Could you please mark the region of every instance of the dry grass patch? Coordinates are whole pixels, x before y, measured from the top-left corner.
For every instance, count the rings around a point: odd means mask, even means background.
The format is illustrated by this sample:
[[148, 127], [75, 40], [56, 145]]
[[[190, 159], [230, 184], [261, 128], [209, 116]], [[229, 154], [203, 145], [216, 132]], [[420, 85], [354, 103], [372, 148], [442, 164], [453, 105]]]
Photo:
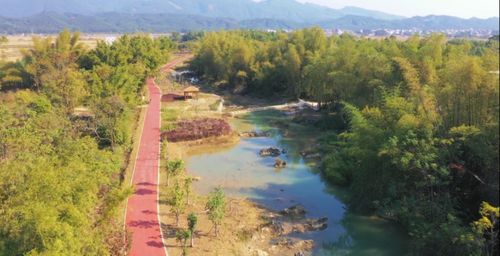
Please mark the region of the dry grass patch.
[[[33, 48], [32, 35], [13, 35], [11, 36], [7, 36], [8, 42], [0, 44], [0, 60], [9, 61], [16, 61], [21, 59], [23, 55], [22, 54], [23, 51]], [[96, 47], [98, 41], [106, 39], [104, 35], [88, 35], [83, 34], [81, 37], [80, 42], [86, 46], [87, 48], [92, 49]], [[55, 37], [55, 35], [51, 36], [50, 35], [47, 37]]]

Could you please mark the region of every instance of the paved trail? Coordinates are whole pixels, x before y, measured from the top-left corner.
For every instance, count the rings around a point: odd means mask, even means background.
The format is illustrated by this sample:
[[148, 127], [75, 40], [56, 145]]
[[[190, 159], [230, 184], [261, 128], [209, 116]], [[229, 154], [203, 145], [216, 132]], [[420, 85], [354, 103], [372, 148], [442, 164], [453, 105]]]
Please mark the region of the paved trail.
[[[163, 240], [159, 219], [159, 207], [158, 203], [159, 187], [160, 141], [161, 117], [161, 92], [159, 87], [155, 83], [153, 78], [148, 78], [147, 85], [150, 96], [150, 102], [147, 110], [138, 153], [137, 158], [132, 176], [132, 184], [135, 189], [135, 193], [128, 199], [125, 223], [126, 223], [128, 230], [132, 232], [131, 250], [129, 255], [134, 256], [169, 256]], [[163, 72], [167, 72], [191, 57], [188, 55], [180, 55], [160, 69]]]
[[148, 79], [147, 84], [150, 94], [150, 100], [141, 137], [140, 146], [133, 174], [132, 181], [135, 188], [135, 193], [129, 198], [127, 207], [126, 220], [127, 227], [132, 233], [132, 245], [130, 255], [135, 256], [163, 256], [168, 255], [163, 242], [158, 213], [158, 193], [159, 171], [160, 147], [160, 128], [161, 92], [152, 79]]

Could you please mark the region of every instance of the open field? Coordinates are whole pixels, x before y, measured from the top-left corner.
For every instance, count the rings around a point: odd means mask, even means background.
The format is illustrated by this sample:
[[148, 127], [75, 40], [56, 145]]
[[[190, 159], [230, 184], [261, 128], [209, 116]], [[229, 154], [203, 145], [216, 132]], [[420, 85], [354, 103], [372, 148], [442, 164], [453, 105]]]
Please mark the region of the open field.
[[[54, 37], [57, 35], [10, 35], [12, 36], [7, 36], [8, 42], [0, 45], [0, 60], [9, 61], [14, 61], [19, 60], [22, 56], [22, 51], [26, 50], [31, 48], [33, 44], [31, 39], [35, 36], [44, 37]], [[104, 34], [82, 34], [80, 41], [82, 43], [87, 47], [91, 49], [96, 46], [98, 41], [110, 39], [115, 38], [120, 35]]]

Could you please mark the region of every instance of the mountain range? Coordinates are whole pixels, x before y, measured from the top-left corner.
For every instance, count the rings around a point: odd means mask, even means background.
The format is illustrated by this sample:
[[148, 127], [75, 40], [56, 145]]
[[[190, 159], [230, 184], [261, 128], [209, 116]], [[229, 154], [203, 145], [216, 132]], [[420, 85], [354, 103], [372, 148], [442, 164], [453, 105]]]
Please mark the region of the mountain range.
[[446, 16], [438, 16], [416, 17], [390, 21], [358, 16], [346, 16], [336, 19], [319, 22], [304, 23], [266, 18], [245, 20], [239, 20], [228, 18], [214, 18], [201, 16], [177, 14], [138, 14], [106, 13], [93, 15], [61, 14], [50, 12], [46, 12], [34, 16], [23, 18], [0, 18], [0, 33], [12, 34], [17, 33], [55, 33], [65, 28], [87, 32], [113, 32], [117, 33], [126, 32], [150, 32], [157, 33], [177, 31], [233, 29], [294, 29], [313, 26], [320, 26], [327, 29], [336, 28], [351, 30], [370, 29], [408, 29], [431, 30], [454, 29], [482, 29], [498, 31], [499, 18], [485, 19], [463, 19]]
[[355, 15], [371, 17], [386, 20], [398, 19], [402, 17], [381, 12], [352, 7], [348, 7], [341, 9], [333, 9], [317, 5], [300, 3], [294, 0], [269, 0], [256, 2], [252, 0], [87, 0], [83, 1], [79, 0], [0, 0], [0, 16], [15, 18], [27, 17], [44, 12], [69, 13], [84, 15], [92, 15], [109, 12], [131, 14], [174, 14], [191, 15], [218, 18], [230, 18], [238, 20], [259, 19], [268, 18], [298, 22], [309, 22], [339, 18], [348, 15]]
[[266, 0], [257, 2], [252, 0], [84, 0], [0, 0], [0, 33], [53, 33], [65, 28], [87, 32], [134, 32], [138, 31], [155, 32], [163, 32], [197, 30], [210, 30], [244, 28], [281, 29], [292, 29], [313, 26], [320, 26], [324, 28], [336, 28], [352, 30], [367, 29], [409, 29], [432, 30], [455, 29], [481, 29], [498, 31], [499, 23], [499, 18], [481, 19], [464, 19], [447, 16], [432, 16], [407, 18], [391, 14], [354, 7], [346, 7], [342, 9], [333, 9], [317, 5], [300, 3], [294, 0]]

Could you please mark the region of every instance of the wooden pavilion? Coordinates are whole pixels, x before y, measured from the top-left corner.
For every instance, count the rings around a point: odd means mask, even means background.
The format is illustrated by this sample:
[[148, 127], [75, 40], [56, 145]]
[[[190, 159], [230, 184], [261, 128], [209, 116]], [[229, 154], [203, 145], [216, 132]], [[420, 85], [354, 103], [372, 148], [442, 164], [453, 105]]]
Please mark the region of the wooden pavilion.
[[198, 97], [200, 92], [199, 88], [198, 88], [194, 86], [189, 86], [183, 90], [184, 95], [184, 99], [186, 100], [191, 98], [192, 99], [198, 99]]

